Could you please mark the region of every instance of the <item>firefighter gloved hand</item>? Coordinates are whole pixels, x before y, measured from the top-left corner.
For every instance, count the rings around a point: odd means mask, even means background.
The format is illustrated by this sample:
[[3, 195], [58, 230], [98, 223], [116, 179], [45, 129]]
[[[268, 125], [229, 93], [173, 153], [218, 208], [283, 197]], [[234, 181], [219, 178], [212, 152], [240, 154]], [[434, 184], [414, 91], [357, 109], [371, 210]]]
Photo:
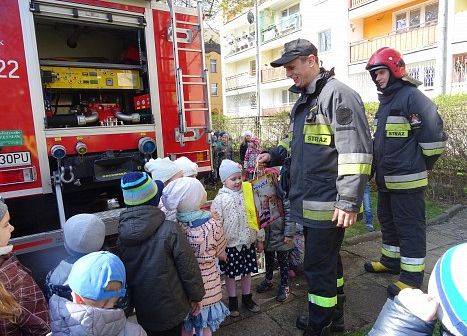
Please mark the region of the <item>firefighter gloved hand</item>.
[[336, 227], [340, 227], [345, 228], [349, 227], [355, 223], [357, 219], [357, 213], [355, 212], [351, 212], [339, 209], [336, 208], [334, 212], [332, 220], [333, 222], [337, 221]]

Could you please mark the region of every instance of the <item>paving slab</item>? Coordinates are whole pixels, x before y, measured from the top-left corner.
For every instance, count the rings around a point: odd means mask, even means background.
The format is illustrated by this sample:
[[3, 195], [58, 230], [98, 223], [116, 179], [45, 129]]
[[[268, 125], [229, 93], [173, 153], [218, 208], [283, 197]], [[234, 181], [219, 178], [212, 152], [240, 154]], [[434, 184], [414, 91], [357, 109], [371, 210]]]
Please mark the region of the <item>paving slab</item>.
[[239, 321], [239, 322], [224, 326], [218, 331], [213, 335], [220, 336], [236, 336], [240, 335], [245, 336], [270, 336], [274, 335], [281, 336], [287, 336], [290, 334], [281, 328], [273, 319], [266, 314], [257, 314], [247, 318]]

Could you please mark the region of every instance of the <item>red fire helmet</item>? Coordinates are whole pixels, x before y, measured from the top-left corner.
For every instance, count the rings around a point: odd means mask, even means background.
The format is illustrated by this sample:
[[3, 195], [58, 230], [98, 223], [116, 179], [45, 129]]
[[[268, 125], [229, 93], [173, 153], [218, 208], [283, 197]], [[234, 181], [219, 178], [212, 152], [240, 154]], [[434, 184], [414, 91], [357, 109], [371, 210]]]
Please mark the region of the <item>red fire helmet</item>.
[[400, 79], [407, 75], [404, 61], [401, 54], [397, 50], [387, 47], [382, 47], [375, 52], [370, 58], [366, 66], [366, 70], [370, 71], [379, 69], [380, 68], [388, 68], [391, 72], [394, 77]]

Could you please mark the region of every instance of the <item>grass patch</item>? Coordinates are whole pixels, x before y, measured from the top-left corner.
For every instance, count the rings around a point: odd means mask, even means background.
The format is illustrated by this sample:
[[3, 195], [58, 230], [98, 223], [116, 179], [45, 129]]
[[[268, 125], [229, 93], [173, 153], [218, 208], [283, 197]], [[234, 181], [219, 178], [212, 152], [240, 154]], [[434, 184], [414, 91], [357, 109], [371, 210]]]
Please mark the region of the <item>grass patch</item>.
[[359, 330], [354, 331], [345, 333], [342, 335], [347, 336], [366, 336], [369, 332], [371, 329], [371, 327], [367, 327]]

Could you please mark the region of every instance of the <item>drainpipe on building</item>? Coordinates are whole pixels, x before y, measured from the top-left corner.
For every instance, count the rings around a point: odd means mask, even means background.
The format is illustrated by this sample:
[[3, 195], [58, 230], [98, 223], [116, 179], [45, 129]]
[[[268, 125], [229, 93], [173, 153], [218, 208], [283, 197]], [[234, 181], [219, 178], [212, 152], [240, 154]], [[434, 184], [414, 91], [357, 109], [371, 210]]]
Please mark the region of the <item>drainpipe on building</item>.
[[261, 81], [260, 58], [260, 22], [258, 4], [258, 0], [255, 0], [255, 13], [256, 45], [256, 79], [257, 95], [256, 100], [258, 112], [257, 119], [258, 119], [256, 127], [257, 127], [257, 137], [261, 139], [261, 119], [260, 121], [261, 113]]
[[438, 50], [439, 50], [437, 66], [439, 75], [440, 87], [440, 94], [446, 94], [446, 90], [447, 82], [446, 84], [447, 74], [447, 55], [448, 37], [447, 33], [448, 13], [448, 7], [449, 9], [448, 0], [440, 0], [439, 3], [439, 14], [438, 19], [439, 25], [438, 36], [440, 37]]

